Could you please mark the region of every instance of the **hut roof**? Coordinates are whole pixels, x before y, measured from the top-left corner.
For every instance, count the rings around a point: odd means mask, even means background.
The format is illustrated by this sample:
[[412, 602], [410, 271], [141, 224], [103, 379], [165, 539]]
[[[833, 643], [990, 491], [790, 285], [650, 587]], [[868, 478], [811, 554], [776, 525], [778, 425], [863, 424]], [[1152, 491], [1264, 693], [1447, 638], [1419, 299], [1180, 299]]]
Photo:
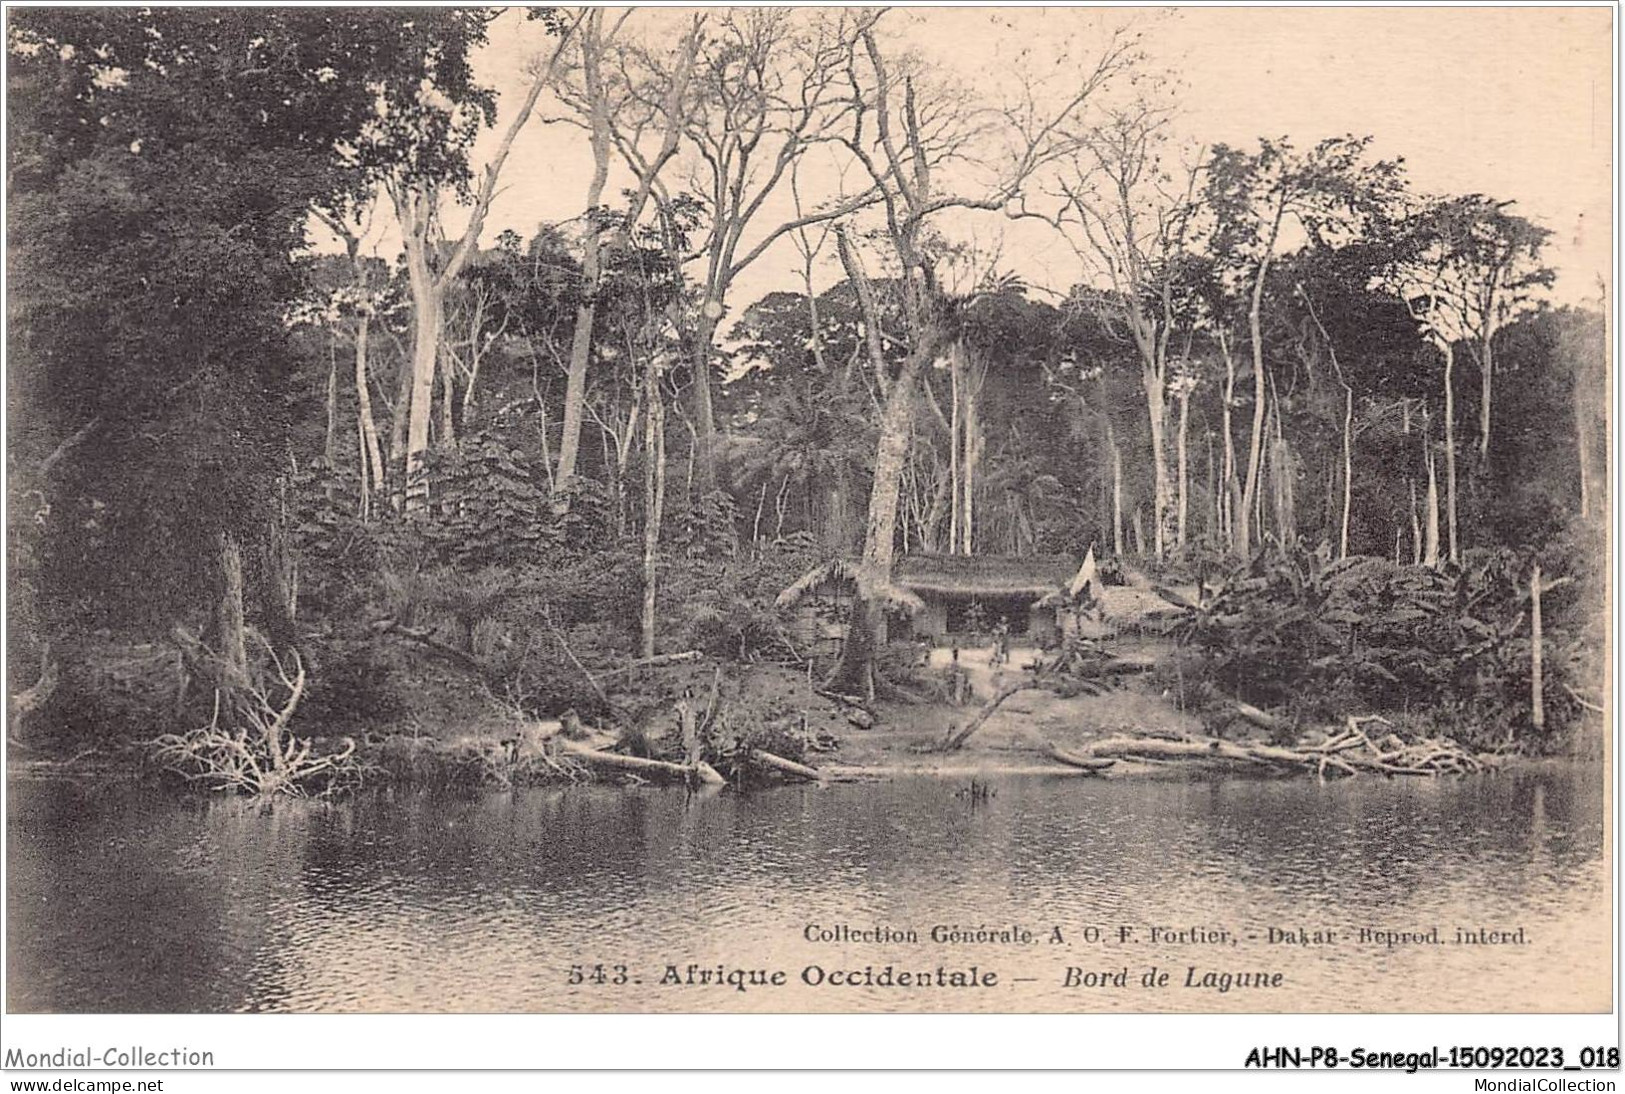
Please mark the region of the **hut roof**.
[[[776, 599], [776, 606], [782, 609], [792, 607], [827, 583], [857, 582], [859, 573], [856, 563], [842, 559], [833, 559], [817, 565], [780, 593]], [[926, 606], [913, 591], [894, 582], [879, 585], [875, 590], [890, 609], [910, 615], [918, 613]]]
[[894, 564], [892, 582], [910, 591], [973, 596], [1042, 596], [1066, 585], [1078, 570], [1077, 560], [1066, 556], [1019, 556], [916, 554], [903, 557]]

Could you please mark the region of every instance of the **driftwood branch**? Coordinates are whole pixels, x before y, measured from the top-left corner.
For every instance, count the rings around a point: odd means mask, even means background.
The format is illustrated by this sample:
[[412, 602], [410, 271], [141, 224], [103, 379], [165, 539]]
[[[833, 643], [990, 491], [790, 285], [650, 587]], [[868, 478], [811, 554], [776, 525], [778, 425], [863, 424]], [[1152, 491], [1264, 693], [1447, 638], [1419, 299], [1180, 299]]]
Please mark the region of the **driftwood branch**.
[[1036, 686], [1036, 681], [1028, 680], [1019, 680], [1002, 686], [978, 712], [963, 729], [956, 731], [951, 728], [943, 743], [942, 751], [956, 751], [993, 715], [1006, 699], [1018, 692]]
[[1050, 744], [1047, 753], [1050, 757], [1063, 764], [1088, 772], [1100, 772], [1116, 764], [1116, 759], [1088, 756]]
[[1176, 739], [1118, 736], [1092, 741], [1080, 754], [1092, 757], [1117, 757], [1156, 761], [1215, 760], [1262, 766], [1313, 771], [1324, 779], [1328, 774], [1351, 775], [1362, 772], [1388, 776], [1466, 774], [1484, 770], [1485, 761], [1447, 738], [1426, 738], [1406, 742], [1393, 733], [1375, 741], [1364, 727], [1370, 723], [1389, 724], [1380, 716], [1370, 715], [1348, 718], [1345, 729], [1329, 736], [1320, 744], [1292, 747], [1234, 742], [1213, 738]]
[[1287, 732], [1295, 728], [1286, 720], [1247, 703], [1232, 699], [1230, 704], [1235, 713], [1242, 718], [1271, 732]]
[[685, 765], [603, 751], [559, 736], [555, 738], [558, 748], [566, 754], [589, 764], [639, 775], [671, 780], [689, 781], [709, 785], [722, 785], [726, 782], [716, 770], [703, 761]]
[[811, 781], [820, 782], [824, 781], [824, 775], [815, 768], [786, 759], [760, 749], [754, 749], [751, 753], [751, 758], [761, 765], [777, 771], [783, 774]]
[[1030, 678], [1019, 679], [1003, 686], [996, 692], [964, 728], [956, 732], [951, 728], [942, 745], [942, 751], [949, 752], [957, 750], [993, 715], [1006, 699], [1020, 691], [1039, 687], [1044, 678], [1060, 661], [1052, 661], [1040, 667]]

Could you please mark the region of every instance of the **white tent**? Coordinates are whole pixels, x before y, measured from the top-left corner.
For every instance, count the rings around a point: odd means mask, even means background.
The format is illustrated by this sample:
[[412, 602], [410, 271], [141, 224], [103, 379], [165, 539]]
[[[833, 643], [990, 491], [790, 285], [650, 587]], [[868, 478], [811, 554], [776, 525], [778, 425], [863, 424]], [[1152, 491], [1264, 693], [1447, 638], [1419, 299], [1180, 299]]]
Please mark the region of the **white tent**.
[[1090, 596], [1098, 598], [1100, 586], [1093, 546], [1091, 545], [1081, 566], [1068, 588], [1069, 597], [1075, 601], [1087, 591]]

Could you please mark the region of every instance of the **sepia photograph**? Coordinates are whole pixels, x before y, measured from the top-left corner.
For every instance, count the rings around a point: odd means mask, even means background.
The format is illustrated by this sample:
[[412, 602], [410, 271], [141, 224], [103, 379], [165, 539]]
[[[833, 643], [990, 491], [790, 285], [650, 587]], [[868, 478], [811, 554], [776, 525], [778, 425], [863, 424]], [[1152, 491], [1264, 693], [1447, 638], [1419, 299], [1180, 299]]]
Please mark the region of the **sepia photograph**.
[[[6, 1015], [901, 1014], [1603, 1015], [1616, 1010], [1613, 575], [1614, 7], [266, 7], [6, 6], [6, 479], [4, 1005]], [[167, 1043], [6, 1041], [8, 1069], [225, 1067], [198, 1036]], [[1423, 1067], [1618, 1068], [1618, 1042], [1525, 1041], [1506, 1062], [1443, 1044]]]

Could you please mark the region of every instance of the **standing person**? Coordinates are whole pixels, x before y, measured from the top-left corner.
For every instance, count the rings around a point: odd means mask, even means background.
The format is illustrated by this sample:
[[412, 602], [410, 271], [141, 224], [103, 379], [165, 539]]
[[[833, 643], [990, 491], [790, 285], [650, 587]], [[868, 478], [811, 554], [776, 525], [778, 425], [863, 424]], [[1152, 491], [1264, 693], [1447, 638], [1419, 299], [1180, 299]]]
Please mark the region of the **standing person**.
[[1003, 666], [1008, 660], [1009, 652], [1009, 625], [1006, 617], [1001, 615], [994, 629], [994, 664]]

